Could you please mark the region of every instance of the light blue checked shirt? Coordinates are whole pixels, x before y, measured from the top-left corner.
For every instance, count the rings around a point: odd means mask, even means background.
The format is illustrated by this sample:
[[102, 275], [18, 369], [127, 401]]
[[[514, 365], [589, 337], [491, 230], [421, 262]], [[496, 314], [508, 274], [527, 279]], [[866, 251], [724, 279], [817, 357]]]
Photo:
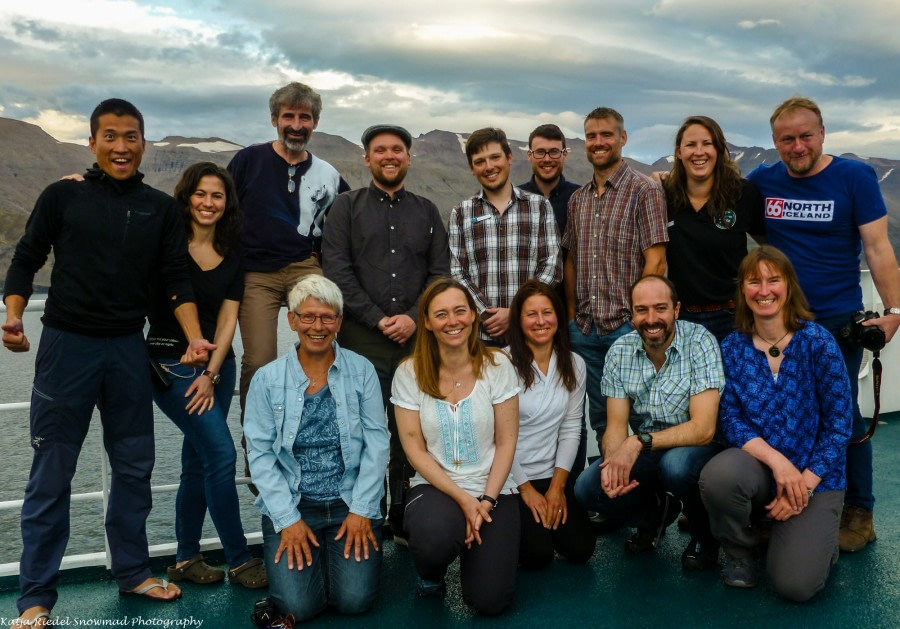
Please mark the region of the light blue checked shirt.
[[644, 350], [638, 332], [634, 331], [616, 340], [607, 354], [601, 388], [602, 394], [607, 397], [632, 399], [634, 403], [634, 410], [641, 418], [640, 432], [654, 432], [689, 421], [690, 397], [712, 388], [723, 390], [725, 381], [719, 346], [714, 336], [701, 325], [683, 321], [676, 321], [676, 331], [672, 344], [667, 348], [665, 361], [658, 373]]

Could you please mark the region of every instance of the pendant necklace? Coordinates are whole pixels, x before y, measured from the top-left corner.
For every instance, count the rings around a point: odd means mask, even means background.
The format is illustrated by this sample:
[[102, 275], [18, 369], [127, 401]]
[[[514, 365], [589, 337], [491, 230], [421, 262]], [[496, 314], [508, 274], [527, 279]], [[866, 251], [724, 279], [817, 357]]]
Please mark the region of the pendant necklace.
[[[791, 331], [787, 331], [780, 339], [774, 343], [772, 343], [767, 351], [770, 356], [776, 358], [781, 354], [781, 350], [777, 347], [788, 335]], [[771, 342], [763, 337], [757, 331], [757, 336], [765, 343], [769, 343]]]

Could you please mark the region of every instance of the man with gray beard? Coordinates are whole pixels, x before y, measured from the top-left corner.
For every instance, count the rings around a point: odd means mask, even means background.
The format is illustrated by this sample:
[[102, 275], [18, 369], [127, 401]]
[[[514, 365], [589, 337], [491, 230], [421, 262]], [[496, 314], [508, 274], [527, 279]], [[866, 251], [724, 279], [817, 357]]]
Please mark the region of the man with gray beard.
[[306, 274], [322, 274], [319, 258], [324, 218], [337, 194], [349, 190], [349, 186], [333, 166], [315, 156], [305, 148], [318, 124], [322, 107], [321, 96], [307, 85], [293, 82], [275, 91], [269, 99], [271, 122], [279, 134], [275, 141], [249, 146], [237, 152], [227, 167], [235, 182], [244, 219], [241, 237], [246, 272], [244, 297], [238, 314], [243, 347], [240, 381], [240, 402], [242, 414], [251, 379], [258, 368], [277, 358], [277, 325], [280, 311], [290, 289]]

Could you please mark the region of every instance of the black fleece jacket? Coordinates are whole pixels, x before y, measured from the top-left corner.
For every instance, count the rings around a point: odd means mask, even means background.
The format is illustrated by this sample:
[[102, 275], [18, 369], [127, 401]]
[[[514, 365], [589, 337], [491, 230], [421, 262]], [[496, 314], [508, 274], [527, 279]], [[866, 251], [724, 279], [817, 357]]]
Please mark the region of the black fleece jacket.
[[194, 300], [188, 269], [185, 231], [176, 202], [172, 197], [143, 183], [140, 173], [125, 181], [115, 180], [94, 166], [86, 174], [84, 182], [58, 181], [43, 190], [27, 223], [25, 233], [17, 245], [5, 282], [4, 295], [31, 296], [34, 275], [43, 266], [51, 249], [55, 258], [51, 276], [51, 285], [42, 321], [46, 326], [90, 336], [118, 336], [142, 330], [149, 307], [150, 278], [160, 275], [172, 308]]

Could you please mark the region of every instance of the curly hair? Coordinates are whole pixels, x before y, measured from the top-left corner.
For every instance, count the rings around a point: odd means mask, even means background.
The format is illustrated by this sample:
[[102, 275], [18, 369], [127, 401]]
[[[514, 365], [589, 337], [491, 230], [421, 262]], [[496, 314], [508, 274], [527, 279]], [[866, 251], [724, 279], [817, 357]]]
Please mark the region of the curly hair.
[[526, 340], [520, 324], [522, 310], [527, 299], [534, 296], [543, 296], [549, 299], [558, 319], [557, 329], [553, 338], [553, 349], [556, 354], [557, 369], [563, 384], [567, 391], [573, 391], [576, 386], [576, 374], [566, 323], [559, 324], [559, 320], [563, 318], [566, 312], [561, 299], [554, 289], [539, 280], [532, 278], [525, 282], [516, 293], [511, 304], [507, 336], [512, 363], [527, 390], [534, 384], [535, 375], [532, 363], [534, 358], [533, 353]]
[[213, 244], [215, 251], [221, 255], [226, 255], [236, 247], [240, 233], [242, 221], [242, 213], [240, 209], [236, 187], [230, 175], [226, 169], [212, 162], [199, 162], [188, 167], [183, 173], [175, 188], [174, 195], [181, 209], [183, 223], [190, 241], [193, 232], [190, 199], [203, 177], [213, 176], [219, 179], [225, 187], [226, 201], [223, 217], [216, 223]]
[[[706, 205], [707, 212], [714, 218], [719, 218], [729, 209], [733, 208], [740, 198], [742, 190], [742, 176], [738, 167], [731, 157], [722, 129], [715, 120], [706, 116], [690, 116], [682, 123], [675, 137], [675, 150], [678, 151], [687, 128], [696, 125], [702, 126], [710, 133], [717, 156], [713, 174], [713, 184], [709, 199]], [[668, 196], [674, 206], [681, 208], [691, 208], [687, 187], [687, 174], [681, 159], [674, 159], [671, 171], [664, 184]]]

